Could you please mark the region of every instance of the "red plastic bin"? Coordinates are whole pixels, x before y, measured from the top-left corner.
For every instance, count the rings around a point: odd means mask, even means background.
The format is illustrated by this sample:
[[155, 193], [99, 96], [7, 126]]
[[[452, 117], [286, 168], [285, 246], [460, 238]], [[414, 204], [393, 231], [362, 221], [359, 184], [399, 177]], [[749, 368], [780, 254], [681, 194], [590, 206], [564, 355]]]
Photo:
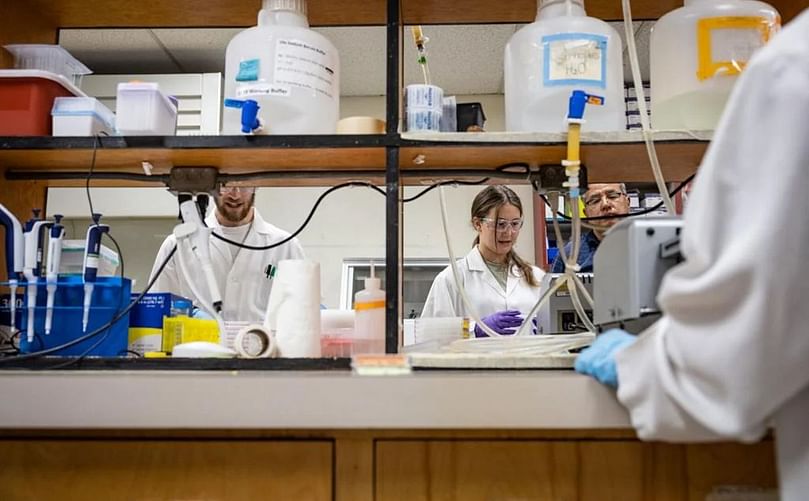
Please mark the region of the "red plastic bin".
[[0, 70], [0, 136], [51, 136], [52, 122], [51, 112], [53, 104], [55, 98], [65, 96], [86, 96], [83, 92], [58, 75], [48, 72], [36, 70]]

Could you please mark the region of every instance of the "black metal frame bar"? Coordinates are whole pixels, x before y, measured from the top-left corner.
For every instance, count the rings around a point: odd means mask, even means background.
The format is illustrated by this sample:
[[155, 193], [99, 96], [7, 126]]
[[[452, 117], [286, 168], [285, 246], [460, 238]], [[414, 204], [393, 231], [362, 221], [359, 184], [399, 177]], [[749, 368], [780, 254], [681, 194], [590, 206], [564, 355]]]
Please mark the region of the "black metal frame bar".
[[399, 164], [399, 136], [398, 132], [400, 105], [399, 101], [401, 73], [401, 8], [399, 0], [388, 0], [386, 32], [387, 39], [386, 62], [386, 134], [389, 144], [386, 148], [386, 233], [385, 245], [386, 265], [385, 271], [386, 281], [385, 339], [386, 353], [398, 353], [401, 326], [402, 278], [402, 221], [401, 184]]

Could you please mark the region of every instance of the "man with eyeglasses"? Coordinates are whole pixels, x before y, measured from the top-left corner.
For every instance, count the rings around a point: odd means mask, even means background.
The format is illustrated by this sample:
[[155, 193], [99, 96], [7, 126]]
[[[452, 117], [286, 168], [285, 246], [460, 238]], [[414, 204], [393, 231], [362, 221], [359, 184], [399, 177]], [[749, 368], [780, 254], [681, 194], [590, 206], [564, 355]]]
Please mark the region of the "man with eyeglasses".
[[[624, 214], [629, 213], [629, 201], [624, 183], [609, 183], [607, 184], [590, 184], [582, 199], [584, 203], [584, 209], [586, 217], [594, 217]], [[577, 262], [581, 272], [593, 272], [593, 257], [606, 231], [620, 220], [616, 219], [592, 220], [590, 224], [599, 228], [582, 234], [579, 253]], [[565, 271], [565, 265], [559, 253], [553, 262], [552, 273], [561, 273]], [[568, 257], [572, 251], [572, 242], [567, 242], [564, 248], [565, 252]]]
[[[296, 238], [282, 245], [268, 250], [254, 250], [240, 247], [212, 237], [210, 243], [212, 264], [223, 302], [222, 316], [226, 320], [258, 322], [263, 321], [272, 284], [272, 271], [279, 261], [285, 259], [304, 259], [304, 251]], [[233, 242], [259, 247], [275, 243], [289, 237], [289, 233], [265, 221], [255, 207], [256, 187], [223, 186], [214, 194], [215, 208], [204, 221], [214, 232]], [[198, 292], [207, 296], [203, 298], [196, 298], [181, 272], [176, 255], [170, 260], [152, 288], [156, 292], [168, 292], [192, 299], [198, 308], [201, 299], [210, 305], [208, 288], [202, 273], [197, 266], [190, 249], [183, 246], [184, 262]], [[152, 272], [152, 277], [176, 244], [175, 235], [169, 235], [162, 244], [155, 261]], [[195, 308], [194, 316], [198, 318], [210, 318], [202, 310]]]

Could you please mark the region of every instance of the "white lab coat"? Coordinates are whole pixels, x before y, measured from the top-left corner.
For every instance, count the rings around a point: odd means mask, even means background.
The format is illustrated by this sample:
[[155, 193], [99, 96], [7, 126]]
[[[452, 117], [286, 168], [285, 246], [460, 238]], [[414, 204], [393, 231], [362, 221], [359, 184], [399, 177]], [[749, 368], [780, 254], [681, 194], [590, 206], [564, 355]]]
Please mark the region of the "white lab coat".
[[793, 21], [753, 58], [737, 84], [697, 176], [684, 219], [682, 248], [687, 261], [667, 273], [657, 299], [665, 314], [632, 345], [617, 354], [618, 398], [630, 411], [632, 423], [641, 438], [673, 441], [756, 440], [774, 425], [782, 501], [805, 500], [809, 495], [809, 317], [804, 309], [809, 292], [809, 38], [809, 10]]
[[[518, 310], [527, 315], [540, 297], [541, 286], [531, 287], [522, 276], [519, 267], [513, 266], [507, 278], [506, 290], [503, 289], [485, 263], [476, 245], [464, 258], [458, 259], [458, 270], [467, 294], [477, 314], [481, 317], [503, 310]], [[469, 313], [464, 305], [455, 283], [451, 268], [447, 266], [434, 280], [422, 312], [422, 317], [470, 317]], [[544, 272], [536, 267], [532, 267], [537, 283], [540, 285]]]
[[[263, 321], [272, 284], [272, 280], [266, 274], [268, 265], [277, 266], [279, 261], [286, 259], [304, 259], [304, 253], [297, 239], [275, 248], [262, 251], [241, 249], [232, 265], [229, 244], [211, 236], [210, 244], [212, 265], [223, 303], [222, 315], [225, 320], [239, 320], [259, 323]], [[151, 290], [155, 292], [170, 292], [192, 299], [195, 305], [200, 305], [200, 298], [210, 304], [210, 295], [207, 283], [188, 243], [183, 243], [185, 265], [194, 281], [194, 286], [204, 297], [196, 298], [179, 270], [179, 260], [177, 254], [171, 259]], [[245, 241], [246, 245], [261, 246], [277, 242], [288, 237], [289, 233], [266, 222], [254, 208], [254, 222]], [[163, 243], [157, 255], [151, 275], [152, 277], [176, 243], [174, 235], [169, 235]], [[221, 227], [213, 212], [204, 220], [208, 226], [221, 235]]]

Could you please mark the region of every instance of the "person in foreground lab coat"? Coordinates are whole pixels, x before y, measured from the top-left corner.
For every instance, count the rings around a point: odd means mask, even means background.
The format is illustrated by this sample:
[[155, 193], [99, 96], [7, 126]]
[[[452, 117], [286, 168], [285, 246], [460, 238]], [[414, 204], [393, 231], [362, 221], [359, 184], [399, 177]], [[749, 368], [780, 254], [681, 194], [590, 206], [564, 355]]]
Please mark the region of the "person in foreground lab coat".
[[[540, 297], [540, 285], [544, 272], [522, 260], [513, 248], [523, 224], [522, 204], [518, 195], [507, 186], [493, 185], [485, 188], [474, 199], [471, 210], [471, 222], [477, 233], [472, 250], [463, 258], [458, 260], [458, 269], [463, 285], [476, 313], [490, 327], [501, 334], [513, 334]], [[422, 317], [470, 317], [458, 291], [451, 268], [447, 267], [434, 279], [422, 313]], [[477, 325], [474, 330], [477, 336], [487, 335]]]
[[[270, 272], [283, 259], [304, 259], [304, 251], [296, 238], [278, 247], [260, 251], [241, 248], [212, 237], [210, 241], [210, 253], [215, 276], [223, 303], [222, 315], [224, 320], [259, 322], [263, 321], [272, 284]], [[212, 230], [230, 240], [253, 246], [264, 246], [278, 242], [288, 237], [289, 233], [265, 221], [254, 206], [255, 187], [222, 187], [214, 197], [216, 208], [204, 221]], [[170, 292], [193, 300], [195, 307], [199, 308], [201, 299], [210, 305], [211, 299], [207, 283], [187, 242], [183, 247], [184, 262], [197, 290], [204, 298], [198, 298], [193, 294], [180, 269], [178, 255], [173, 256], [152, 288], [152, 292]], [[152, 277], [176, 244], [175, 235], [169, 235], [162, 244], [156, 258], [151, 274]]]
[[736, 85], [696, 179], [684, 219], [682, 248], [686, 261], [666, 274], [658, 296], [664, 317], [636, 338], [616, 329], [603, 334], [576, 362], [576, 368], [618, 388], [617, 396], [630, 412], [631, 420], [640, 438], [671, 441], [758, 440], [770, 426], [774, 426], [782, 501], [809, 500], [809, 320], [805, 304], [809, 294], [809, 34], [809, 10], [805, 11], [753, 57]]

